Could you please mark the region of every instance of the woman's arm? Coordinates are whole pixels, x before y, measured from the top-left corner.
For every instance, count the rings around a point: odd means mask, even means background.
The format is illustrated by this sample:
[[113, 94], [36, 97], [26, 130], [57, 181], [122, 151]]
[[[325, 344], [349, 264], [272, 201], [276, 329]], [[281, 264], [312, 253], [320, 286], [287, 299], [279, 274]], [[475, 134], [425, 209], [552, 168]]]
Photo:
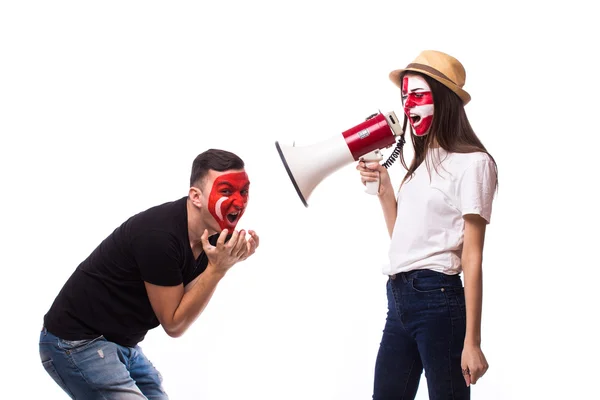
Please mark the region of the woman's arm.
[[378, 195], [383, 212], [388, 232], [391, 238], [397, 215], [397, 203], [395, 195], [387, 169], [378, 163], [374, 162], [366, 164], [361, 160], [357, 165], [356, 169], [360, 172], [362, 184], [379, 180], [379, 188]]
[[390, 187], [390, 190], [388, 190], [383, 193], [378, 194], [381, 206], [383, 211], [384, 217], [389, 235], [391, 237], [395, 225], [397, 214], [397, 203], [394, 191]]
[[464, 218], [465, 224], [462, 257], [462, 266], [464, 278], [466, 309], [466, 332], [462, 357], [463, 374], [467, 385], [474, 384], [488, 370], [488, 364], [481, 350], [481, 325], [483, 285], [482, 280], [482, 259], [486, 225], [486, 221], [481, 216], [474, 214], [467, 214]]

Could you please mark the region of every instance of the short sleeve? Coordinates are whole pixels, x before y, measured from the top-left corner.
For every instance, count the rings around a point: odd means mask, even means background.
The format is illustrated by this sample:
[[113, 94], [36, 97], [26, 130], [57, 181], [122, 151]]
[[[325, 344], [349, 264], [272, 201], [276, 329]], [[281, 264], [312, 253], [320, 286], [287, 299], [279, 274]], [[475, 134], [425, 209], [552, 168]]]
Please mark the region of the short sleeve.
[[183, 280], [181, 266], [183, 261], [183, 257], [179, 243], [173, 236], [165, 232], [159, 231], [148, 231], [135, 238], [132, 242], [132, 252], [141, 275], [142, 280], [156, 285], [165, 286], [175, 286], [181, 284]]
[[494, 163], [490, 159], [476, 161], [470, 165], [465, 171], [459, 181], [458, 190], [459, 208], [463, 216], [469, 214], [477, 214], [484, 218], [488, 224], [491, 220], [492, 205], [496, 187], [497, 175]]

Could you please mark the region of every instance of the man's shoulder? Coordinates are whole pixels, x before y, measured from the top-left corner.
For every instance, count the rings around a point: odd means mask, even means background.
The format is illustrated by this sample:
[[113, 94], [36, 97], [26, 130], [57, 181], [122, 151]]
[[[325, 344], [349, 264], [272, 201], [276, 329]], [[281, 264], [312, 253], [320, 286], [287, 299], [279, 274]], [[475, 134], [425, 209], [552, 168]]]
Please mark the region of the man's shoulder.
[[187, 232], [187, 221], [186, 198], [181, 198], [177, 200], [160, 204], [152, 207], [133, 215], [120, 225], [112, 234], [113, 241], [128, 245], [135, 243], [143, 243], [147, 245], [154, 242], [168, 243], [174, 241], [183, 241]]
[[183, 197], [176, 200], [162, 203], [157, 205], [152, 206], [134, 215], [135, 216], [155, 215], [168, 214], [180, 214], [184, 209], [187, 197]]
[[187, 213], [185, 204], [186, 202], [186, 197], [183, 197], [177, 200], [156, 205], [139, 212], [128, 219], [125, 223], [133, 223], [137, 225], [140, 224], [148, 228], [153, 226], [160, 227], [165, 227], [165, 222], [172, 221], [178, 221], [186, 218]]

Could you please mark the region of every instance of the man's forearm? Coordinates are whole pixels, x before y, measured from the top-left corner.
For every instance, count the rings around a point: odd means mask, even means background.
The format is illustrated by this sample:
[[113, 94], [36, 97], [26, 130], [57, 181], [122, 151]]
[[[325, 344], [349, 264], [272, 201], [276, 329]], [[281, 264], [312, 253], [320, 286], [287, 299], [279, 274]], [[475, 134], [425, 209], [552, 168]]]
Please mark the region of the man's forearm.
[[224, 277], [225, 273], [220, 272], [216, 272], [211, 268], [207, 267], [205, 271], [201, 274], [185, 288], [185, 292], [177, 309], [173, 317], [173, 325], [170, 330], [169, 334], [174, 337], [180, 336], [185, 332], [204, 310], [212, 297], [220, 280]]

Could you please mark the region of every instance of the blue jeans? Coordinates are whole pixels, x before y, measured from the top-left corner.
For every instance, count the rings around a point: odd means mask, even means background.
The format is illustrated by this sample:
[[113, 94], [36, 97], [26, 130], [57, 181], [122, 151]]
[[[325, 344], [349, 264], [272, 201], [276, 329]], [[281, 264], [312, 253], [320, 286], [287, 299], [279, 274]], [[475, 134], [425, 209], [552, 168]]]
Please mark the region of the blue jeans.
[[428, 270], [418, 270], [391, 276], [387, 283], [388, 312], [385, 326], [376, 361], [373, 395], [373, 400], [407, 400], [415, 398], [419, 384], [421, 375], [424, 369], [430, 400], [470, 400], [470, 390], [467, 386], [461, 372], [461, 359], [466, 327], [466, 314], [464, 289], [459, 275], [448, 275]]
[[73, 399], [133, 400], [150, 399], [158, 399], [163, 400], [168, 398], [162, 387], [162, 378], [160, 374], [145, 356], [139, 346], [133, 348], [121, 346], [107, 340], [102, 336], [95, 339], [71, 341], [58, 338], [44, 328], [40, 335], [39, 346], [41, 361], [47, 372], [62, 389]]

